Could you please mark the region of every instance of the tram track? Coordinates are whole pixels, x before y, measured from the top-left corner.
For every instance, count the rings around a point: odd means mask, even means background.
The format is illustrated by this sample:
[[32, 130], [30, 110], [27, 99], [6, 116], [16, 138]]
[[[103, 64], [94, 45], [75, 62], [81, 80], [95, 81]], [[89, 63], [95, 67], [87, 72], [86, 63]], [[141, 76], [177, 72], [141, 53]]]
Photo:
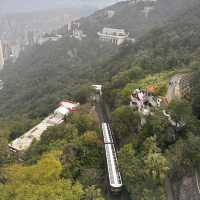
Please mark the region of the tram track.
[[[117, 144], [115, 136], [112, 130], [112, 129], [109, 117], [108, 116], [107, 109], [106, 111], [104, 100], [103, 102], [102, 96], [98, 95], [96, 103], [96, 110], [98, 114], [100, 123], [101, 125], [102, 131], [103, 133], [103, 126], [105, 130], [106, 125], [108, 128], [108, 133], [107, 137], [111, 137], [110, 141], [109, 142], [109, 138], [105, 138], [105, 133], [103, 134], [104, 138], [104, 144], [105, 146], [108, 144], [105, 144], [111, 142], [114, 148], [114, 152], [117, 152], [118, 148], [118, 144]], [[127, 191], [126, 191], [124, 187], [123, 188], [121, 183], [120, 193], [119, 191], [115, 192], [111, 190], [110, 183], [110, 178], [108, 170], [108, 160], [106, 160], [107, 162], [107, 170], [108, 174], [106, 177], [106, 186], [107, 184], [106, 197], [110, 200], [130, 200], [130, 198]], [[117, 163], [117, 170], [119, 170], [118, 165]], [[105, 152], [106, 154], [106, 149]], [[117, 158], [117, 153], [116, 156]], [[120, 177], [121, 179], [121, 176]]]

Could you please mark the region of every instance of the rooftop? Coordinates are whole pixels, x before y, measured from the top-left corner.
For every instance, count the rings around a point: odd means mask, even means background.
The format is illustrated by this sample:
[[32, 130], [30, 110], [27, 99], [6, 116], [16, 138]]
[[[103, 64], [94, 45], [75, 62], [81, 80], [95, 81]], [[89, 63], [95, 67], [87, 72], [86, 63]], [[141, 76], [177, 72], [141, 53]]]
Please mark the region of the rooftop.
[[79, 106], [80, 104], [79, 103], [68, 100], [63, 100], [65, 101], [61, 101], [59, 105], [64, 107], [68, 109], [73, 109]]
[[110, 35], [114, 35], [121, 36], [127, 35], [127, 34], [124, 29], [117, 29], [104, 27], [102, 31], [102, 34]]
[[60, 105], [54, 112], [54, 114], [51, 114], [42, 121], [42, 122], [35, 126], [30, 130], [20, 137], [16, 139], [9, 144], [10, 149], [11, 149], [14, 151], [24, 151], [28, 149], [32, 143], [34, 139], [39, 140], [44, 131], [49, 127], [61, 124], [63, 122], [64, 116], [69, 114], [72, 111], [78, 106], [79, 106], [79, 103], [74, 102], [66, 100], [61, 102], [60, 101]]

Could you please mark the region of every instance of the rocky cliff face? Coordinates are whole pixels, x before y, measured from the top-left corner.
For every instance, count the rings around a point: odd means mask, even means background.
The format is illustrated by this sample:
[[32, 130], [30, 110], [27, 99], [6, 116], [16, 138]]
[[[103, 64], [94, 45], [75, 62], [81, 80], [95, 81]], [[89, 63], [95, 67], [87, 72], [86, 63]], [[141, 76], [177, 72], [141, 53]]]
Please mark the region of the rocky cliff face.
[[167, 94], [167, 98], [168, 102], [171, 102], [173, 100], [179, 100], [183, 99], [190, 100], [191, 98], [191, 78], [192, 78], [191, 74], [177, 74], [171, 78], [169, 82]]

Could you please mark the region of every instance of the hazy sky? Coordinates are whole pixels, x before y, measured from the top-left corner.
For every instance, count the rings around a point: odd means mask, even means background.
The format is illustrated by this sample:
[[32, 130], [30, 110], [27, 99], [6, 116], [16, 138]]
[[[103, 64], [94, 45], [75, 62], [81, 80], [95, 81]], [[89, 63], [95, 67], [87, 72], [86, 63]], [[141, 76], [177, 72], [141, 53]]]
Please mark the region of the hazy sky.
[[120, 0], [0, 0], [0, 14], [7, 13], [17, 12], [24, 11], [28, 11], [42, 9], [49, 9], [63, 7], [74, 7], [87, 6], [92, 7], [101, 8], [105, 6], [116, 2]]

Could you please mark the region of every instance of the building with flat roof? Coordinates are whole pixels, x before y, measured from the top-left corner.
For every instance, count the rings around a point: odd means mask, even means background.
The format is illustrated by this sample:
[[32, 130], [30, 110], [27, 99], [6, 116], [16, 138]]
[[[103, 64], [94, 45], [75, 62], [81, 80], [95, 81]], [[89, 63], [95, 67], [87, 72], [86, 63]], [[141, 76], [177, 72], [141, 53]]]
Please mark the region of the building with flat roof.
[[28, 131], [23, 135], [18, 138], [17, 138], [9, 144], [9, 148], [14, 152], [22, 152], [27, 150], [31, 145], [34, 140], [40, 140], [41, 135], [50, 127], [55, 126], [60, 124], [64, 121], [64, 117], [69, 115], [69, 113], [75, 111], [75, 108], [79, 106], [80, 104], [78, 103], [66, 100], [60, 102], [59, 107], [51, 114], [47, 117], [40, 123], [32, 128], [32, 129]]
[[87, 37], [86, 33], [85, 35], [84, 33], [80, 28], [80, 23], [78, 22], [72, 22], [70, 26], [70, 28], [68, 25], [68, 30], [73, 32], [72, 33], [70, 36], [71, 36], [71, 37], [76, 39], [81, 40]]
[[50, 126], [52, 126], [52, 125], [45, 122], [46, 121], [41, 122], [41, 123], [34, 127], [30, 130], [20, 137], [16, 139], [12, 142], [9, 144], [9, 148], [13, 151], [15, 152], [19, 151], [23, 151], [28, 149], [32, 143], [34, 139], [37, 140], [39, 140], [43, 132]]
[[144, 14], [147, 19], [149, 17], [149, 13], [153, 10], [154, 10], [154, 6], [145, 6], [143, 10], [142, 11]]
[[103, 41], [108, 41], [116, 45], [120, 45], [124, 43], [128, 38], [129, 37], [129, 33], [125, 33], [127, 32], [123, 29], [117, 29], [104, 27], [101, 32], [99, 32], [97, 33], [99, 37], [100, 40]]

